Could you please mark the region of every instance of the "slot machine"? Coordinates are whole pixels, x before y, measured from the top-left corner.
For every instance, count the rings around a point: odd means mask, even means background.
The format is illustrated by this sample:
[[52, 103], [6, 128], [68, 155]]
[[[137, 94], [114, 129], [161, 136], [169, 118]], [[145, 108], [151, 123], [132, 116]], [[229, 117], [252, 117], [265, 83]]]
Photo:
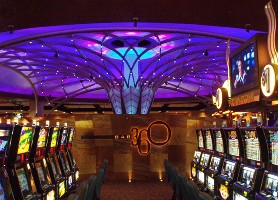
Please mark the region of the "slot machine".
[[41, 128], [37, 126], [36, 127], [20, 126], [16, 125], [14, 129], [19, 129], [19, 131], [14, 131], [12, 135], [11, 142], [10, 151], [8, 155], [7, 162], [7, 168], [11, 186], [12, 187], [12, 191], [16, 200], [35, 199], [41, 199], [37, 191], [31, 171], [31, 168], [28, 160], [30, 151], [31, 143], [34, 132], [38, 132]]
[[243, 163], [241, 163], [240, 168], [239, 176], [237, 182], [234, 183], [233, 188], [234, 191], [233, 194], [235, 200], [242, 199], [254, 199], [256, 192], [259, 192], [260, 187], [262, 180], [263, 173], [268, 161], [268, 153], [266, 139], [265, 135], [261, 127], [240, 127], [240, 132], [243, 138], [245, 153], [245, 158]]
[[223, 128], [222, 130], [227, 139], [227, 154], [225, 159], [224, 159], [220, 174], [216, 177], [216, 182], [217, 186], [216, 186], [218, 190], [216, 194], [218, 199], [219, 198], [225, 200], [229, 200], [233, 198], [233, 183], [237, 180], [239, 172], [239, 168], [240, 164], [244, 158], [243, 143], [243, 141], [240, 133], [238, 128]]
[[40, 194], [42, 199], [47, 200], [55, 200], [55, 186], [52, 184], [45, 157], [45, 152], [47, 136], [48, 136], [49, 128], [47, 127], [45, 128], [40, 128], [40, 132], [35, 132], [32, 142], [31, 151], [30, 150], [29, 160], [33, 177], [34, 177], [34, 182], [35, 182], [38, 193]]
[[258, 200], [278, 199], [278, 128], [277, 126], [275, 127], [263, 127], [263, 131], [265, 134], [267, 141], [268, 153], [269, 161], [267, 165], [267, 170], [264, 171], [262, 183], [260, 189], [260, 191], [256, 193], [255, 199]]
[[197, 168], [196, 168], [200, 161], [202, 154], [202, 153], [205, 149], [204, 146], [205, 148], [203, 133], [201, 129], [196, 129], [197, 140], [198, 144], [198, 151], [197, 149], [194, 153], [194, 157], [192, 162], [191, 163], [191, 178], [192, 180], [196, 180], [197, 176]]
[[203, 135], [205, 138], [205, 151], [201, 156], [200, 162], [198, 166], [197, 167], [197, 177], [196, 181], [199, 185], [200, 188], [203, 189], [205, 188], [206, 182], [205, 170], [208, 169], [211, 158], [215, 148], [215, 139], [213, 134], [212, 136], [210, 129], [208, 128], [204, 128], [206, 129], [202, 129]]
[[76, 183], [78, 181], [79, 177], [79, 169], [76, 163], [76, 161], [73, 154], [72, 150], [72, 146], [75, 133], [76, 135], [75, 128], [70, 128], [69, 131], [67, 143], [66, 148], [66, 155], [68, 159], [71, 171], [75, 172], [74, 173], [74, 182]]
[[222, 168], [223, 162], [226, 157], [227, 151], [227, 144], [226, 137], [223, 131], [222, 131], [218, 128], [215, 128], [211, 129], [211, 134], [214, 135], [215, 141], [215, 149], [214, 153], [211, 158], [208, 169], [205, 171], [205, 175], [206, 187], [208, 193], [213, 197], [214, 197], [218, 190], [216, 182], [216, 178], [220, 173]]
[[62, 127], [61, 129], [60, 127], [60, 132], [59, 134], [58, 141], [56, 149], [56, 153], [62, 174], [65, 178], [66, 176], [66, 189], [69, 190], [73, 188], [74, 186], [74, 171], [71, 171], [69, 164], [69, 162], [66, 155], [66, 149], [68, 133], [68, 128], [64, 127]]
[[55, 195], [56, 199], [63, 198], [66, 193], [66, 177], [63, 176], [60, 167], [57, 156], [56, 155], [56, 149], [58, 141], [59, 129], [58, 127], [51, 127], [48, 134], [45, 152], [45, 156], [47, 165], [49, 172], [52, 184], [56, 185], [55, 186]]
[[0, 124], [0, 199], [7, 200], [5, 199], [14, 200], [14, 195], [13, 197], [12, 189], [10, 184], [9, 177], [7, 171], [7, 156], [10, 150], [10, 142], [13, 131], [17, 131], [18, 130], [18, 126], [17, 128], [12, 125], [4, 124]]

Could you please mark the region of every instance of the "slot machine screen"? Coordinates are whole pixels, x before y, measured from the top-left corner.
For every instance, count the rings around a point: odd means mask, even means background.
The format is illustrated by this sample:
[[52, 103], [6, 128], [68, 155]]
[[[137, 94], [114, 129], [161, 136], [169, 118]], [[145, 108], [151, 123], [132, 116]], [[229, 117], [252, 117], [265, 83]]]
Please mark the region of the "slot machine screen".
[[204, 172], [198, 170], [197, 173], [197, 177], [200, 182], [200, 183], [204, 183], [205, 179], [205, 177]]
[[45, 186], [43, 185], [47, 184], [46, 178], [44, 177], [46, 177], [45, 174], [43, 167], [42, 162], [37, 162], [35, 163], [39, 178], [40, 181], [42, 186]]
[[195, 151], [194, 155], [194, 159], [196, 163], [199, 163], [201, 155], [201, 152], [199, 151]]
[[22, 154], [28, 152], [30, 147], [30, 145], [32, 138], [32, 127], [22, 127], [22, 132], [21, 130], [19, 145], [18, 150], [18, 154]]
[[200, 129], [198, 132], [198, 145], [200, 148], [204, 148], [204, 141], [203, 137], [202, 132]]
[[79, 178], [79, 171], [76, 171], [75, 174], [75, 180], [77, 181]]
[[278, 165], [278, 130], [273, 130], [269, 129], [268, 131], [269, 135], [269, 141], [271, 144], [271, 163], [274, 165]]
[[40, 148], [45, 147], [46, 139], [48, 133], [47, 129], [42, 128], [40, 131], [38, 141], [37, 147]]
[[214, 156], [211, 158], [210, 167], [209, 167], [211, 170], [218, 171], [219, 166], [220, 162], [220, 158]]
[[61, 140], [61, 145], [65, 145], [67, 140], [67, 129], [63, 129]]
[[73, 179], [72, 176], [69, 176], [67, 182], [68, 182], [68, 186], [71, 187], [73, 183]]
[[209, 161], [210, 155], [211, 154], [207, 154], [206, 153], [202, 154], [202, 155], [201, 159], [200, 164], [204, 166], [207, 166]]
[[234, 198], [232, 199], [237, 200], [248, 200], [248, 199], [241, 195], [235, 192], [233, 192], [233, 194]]
[[65, 182], [64, 180], [63, 182], [59, 183], [59, 197], [62, 197], [65, 193], [66, 189]]
[[25, 172], [24, 168], [21, 168], [16, 170], [20, 186], [23, 196], [26, 197], [29, 193], [30, 190], [27, 178]]
[[252, 168], [251, 168], [244, 166], [242, 171], [241, 178], [241, 182], [247, 184], [245, 185], [248, 189], [248, 187], [252, 187], [253, 185], [253, 180], [255, 172], [256, 171]]
[[213, 143], [211, 134], [212, 133], [208, 130], [205, 131], [206, 137], [206, 148], [209, 150], [213, 150]]
[[9, 140], [8, 136], [10, 135], [10, 130], [0, 130], [0, 156], [3, 155], [7, 154], [6, 153], [7, 148]]
[[72, 143], [73, 141], [74, 132], [74, 128], [71, 128], [70, 131], [69, 139], [69, 143]]
[[3, 186], [1, 179], [0, 181], [0, 200], [6, 200], [6, 196], [5, 198], [6, 194], [5, 196], [4, 184]]
[[265, 183], [265, 189], [267, 192], [267, 194], [270, 194], [275, 197], [278, 197], [278, 192], [277, 194], [278, 188], [278, 176], [276, 176], [272, 174], [267, 174], [267, 177]]
[[221, 174], [225, 175], [229, 178], [233, 178], [234, 172], [234, 168], [236, 163], [228, 161], [225, 161], [223, 165]]
[[251, 160], [260, 161], [261, 161], [261, 154], [260, 149], [259, 140], [257, 136], [257, 132], [254, 130], [245, 130], [244, 137], [245, 146], [246, 152], [246, 158]]
[[60, 130], [58, 128], [54, 128], [51, 141], [51, 147], [56, 147], [57, 143], [58, 131]]
[[228, 135], [229, 141], [228, 139], [229, 154], [233, 156], [239, 156], [239, 143], [236, 132], [237, 131], [233, 130], [229, 132]]
[[209, 176], [207, 176], [207, 181], [206, 179], [208, 189], [211, 191], [214, 191], [214, 179]]
[[223, 140], [220, 130], [218, 131], [217, 131], [215, 135], [216, 135], [216, 151], [222, 153], [224, 153], [224, 149]]
[[54, 190], [52, 190], [49, 192], [48, 193], [46, 197], [46, 200], [55, 200], [55, 194]]

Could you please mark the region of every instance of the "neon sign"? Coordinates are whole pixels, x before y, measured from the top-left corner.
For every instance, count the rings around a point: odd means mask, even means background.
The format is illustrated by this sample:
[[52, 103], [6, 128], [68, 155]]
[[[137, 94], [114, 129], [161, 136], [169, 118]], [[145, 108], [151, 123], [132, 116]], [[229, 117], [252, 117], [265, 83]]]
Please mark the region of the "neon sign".
[[[133, 137], [131, 143], [132, 146], [137, 146], [138, 150], [139, 153], [145, 155], [149, 153], [151, 148], [151, 144], [158, 146], [162, 146], [168, 143], [171, 137], [171, 129], [169, 125], [162, 121], [155, 121], [149, 125], [147, 129], [143, 129], [139, 131], [139, 129], [137, 128], [132, 128], [131, 131], [131, 135], [133, 135]], [[167, 133], [166, 140], [162, 141], [157, 141], [152, 138], [152, 127], [157, 126], [157, 125], [161, 125], [165, 127], [167, 131], [165, 132]]]

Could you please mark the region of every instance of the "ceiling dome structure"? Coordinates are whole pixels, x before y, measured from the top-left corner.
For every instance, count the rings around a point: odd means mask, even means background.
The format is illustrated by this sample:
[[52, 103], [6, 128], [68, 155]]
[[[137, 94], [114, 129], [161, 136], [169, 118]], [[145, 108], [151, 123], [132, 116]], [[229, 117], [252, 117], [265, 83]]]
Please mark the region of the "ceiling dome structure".
[[[180, 99], [185, 102], [199, 102], [205, 106], [211, 101], [211, 97], [227, 78], [228, 73], [227, 60], [228, 53], [239, 47], [245, 41], [258, 32], [254, 31], [248, 32], [244, 29], [186, 24], [140, 23], [136, 26], [132, 23], [97, 23], [95, 24], [82, 24], [34, 28], [18, 30], [12, 34], [5, 32], [0, 34], [0, 73], [16, 73], [29, 84], [33, 91], [33, 95], [36, 101], [42, 100], [54, 109], [74, 99], [81, 102], [86, 100], [95, 101], [111, 102], [114, 113], [119, 114], [147, 114], [151, 109], [152, 102], [164, 99], [168, 101]], [[7, 92], [22, 95], [30, 95], [30, 89], [24, 89], [26, 84], [22, 84], [22, 90], [20, 90], [21, 85], [17, 84], [17, 91], [12, 88]], [[11, 79], [10, 84], [14, 84]]]

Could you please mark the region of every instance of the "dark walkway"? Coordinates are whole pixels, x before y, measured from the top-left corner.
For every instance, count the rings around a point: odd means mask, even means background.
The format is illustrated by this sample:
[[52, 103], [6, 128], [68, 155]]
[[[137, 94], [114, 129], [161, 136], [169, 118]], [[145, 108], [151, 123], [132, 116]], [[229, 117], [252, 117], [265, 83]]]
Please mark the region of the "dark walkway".
[[173, 191], [168, 183], [164, 182], [152, 181], [137, 181], [129, 183], [127, 182], [122, 182], [104, 181], [106, 182], [102, 185], [101, 192], [101, 200], [171, 200], [173, 192]]

